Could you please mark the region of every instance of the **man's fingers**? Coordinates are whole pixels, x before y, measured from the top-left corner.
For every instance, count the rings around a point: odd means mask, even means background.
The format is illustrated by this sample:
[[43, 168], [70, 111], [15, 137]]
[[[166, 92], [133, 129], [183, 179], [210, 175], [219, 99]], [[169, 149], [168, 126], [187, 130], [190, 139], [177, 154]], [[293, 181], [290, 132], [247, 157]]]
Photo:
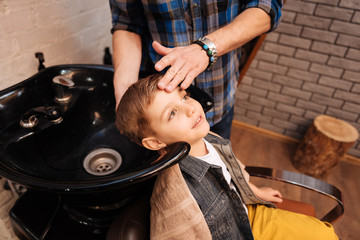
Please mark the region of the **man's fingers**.
[[186, 47], [167, 48], [158, 43], [159, 42], [154, 41], [153, 46], [155, 50], [159, 54], [164, 56], [155, 64], [155, 69], [158, 71], [163, 71], [167, 67], [169, 67], [162, 79], [159, 81], [158, 86], [160, 89], [164, 89], [170, 92], [174, 89], [181, 83], [180, 87], [184, 89], [188, 88], [193, 81], [195, 77], [203, 71], [204, 71], [207, 65], [203, 61], [203, 59], [199, 59], [198, 55], [202, 50], [197, 48], [199, 46], [190, 45]]
[[190, 85], [194, 79], [197, 75], [196, 71], [192, 70], [190, 66], [186, 64], [182, 66], [174, 76], [170, 83], [166, 86], [165, 90], [170, 92], [171, 91], [177, 86], [178, 86], [179, 84], [182, 89], [187, 89]]
[[158, 86], [161, 89], [165, 89], [168, 91], [172, 91], [183, 79], [181, 71], [181, 64], [178, 62], [176, 63], [168, 69], [162, 79], [159, 81]]
[[173, 78], [166, 87], [165, 90], [169, 92], [170, 92], [176, 88], [174, 87], [176, 87], [183, 81], [184, 77], [183, 72], [182, 74], [181, 70], [177, 72]]
[[195, 78], [198, 74], [196, 72], [192, 71], [190, 71], [186, 76], [180, 86], [183, 89], [187, 89], [191, 84]]
[[167, 55], [163, 57], [155, 64], [155, 68], [157, 71], [161, 71], [168, 66], [169, 66], [173, 63], [173, 59], [168, 55]]

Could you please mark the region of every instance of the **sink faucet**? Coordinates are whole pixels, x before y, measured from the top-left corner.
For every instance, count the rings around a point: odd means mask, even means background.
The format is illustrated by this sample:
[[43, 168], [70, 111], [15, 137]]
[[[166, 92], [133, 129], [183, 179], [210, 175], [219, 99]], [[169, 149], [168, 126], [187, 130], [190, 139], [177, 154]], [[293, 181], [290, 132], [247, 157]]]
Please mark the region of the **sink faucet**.
[[60, 124], [63, 120], [61, 109], [57, 106], [39, 106], [41, 107], [32, 108], [22, 115], [18, 124], [13, 123], [6, 127], [0, 136], [0, 145], [4, 146], [4, 148], [9, 144], [14, 142], [18, 142], [24, 139], [53, 125]]
[[58, 124], [62, 122], [62, 114], [67, 108], [72, 96], [69, 88], [75, 85], [73, 81], [71, 80], [72, 74], [67, 72], [61, 72], [61, 75], [55, 76], [52, 80], [56, 93], [54, 101], [60, 104], [57, 106], [42, 106], [33, 108], [28, 111], [21, 117], [20, 124], [23, 128], [32, 128], [37, 127], [38, 129], [42, 129], [47, 127], [53, 124]]
[[73, 81], [71, 80], [71, 76], [70, 74], [68, 75], [59, 75], [54, 77], [52, 81], [53, 81], [56, 91], [56, 95], [54, 100], [58, 103], [67, 103], [70, 101], [71, 97], [70, 89], [69, 88], [75, 85]]
[[40, 128], [44, 128], [52, 124], [57, 124], [61, 123], [63, 119], [61, 115], [61, 111], [59, 108], [52, 106], [43, 106], [35, 108], [34, 108], [25, 113], [21, 118], [20, 123], [20, 125], [24, 128], [32, 128], [36, 126], [40, 123]]

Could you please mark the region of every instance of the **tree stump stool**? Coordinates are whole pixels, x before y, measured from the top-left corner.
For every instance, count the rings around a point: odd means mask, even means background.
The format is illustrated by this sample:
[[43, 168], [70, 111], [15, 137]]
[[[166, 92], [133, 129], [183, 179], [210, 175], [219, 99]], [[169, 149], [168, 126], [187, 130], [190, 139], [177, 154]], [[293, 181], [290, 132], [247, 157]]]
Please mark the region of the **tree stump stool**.
[[304, 137], [297, 147], [297, 149], [292, 159], [292, 163], [296, 169], [305, 174], [315, 177], [320, 177], [326, 175], [327, 171], [337, 165], [339, 161], [345, 154], [348, 149], [357, 141], [359, 134], [357, 130], [351, 125], [341, 120], [325, 115], [318, 115], [315, 119], [307, 131]]

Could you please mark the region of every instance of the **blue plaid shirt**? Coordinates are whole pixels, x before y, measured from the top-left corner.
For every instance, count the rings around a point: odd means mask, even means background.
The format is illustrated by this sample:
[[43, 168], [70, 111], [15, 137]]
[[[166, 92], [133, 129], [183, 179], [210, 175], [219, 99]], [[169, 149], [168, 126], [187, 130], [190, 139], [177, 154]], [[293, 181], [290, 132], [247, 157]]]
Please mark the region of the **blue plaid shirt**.
[[[167, 47], [187, 46], [196, 40], [226, 25], [234, 20], [234, 18], [247, 8], [256, 7], [260, 8], [270, 15], [271, 19], [272, 30], [276, 28], [280, 21], [281, 14], [282, 0], [239, 1], [215, 0], [190, 0], [186, 1], [176, 0], [160, 0], [156, 1], [144, 0], [109, 0], [112, 14], [113, 32], [117, 30], [126, 30], [137, 33], [141, 36], [143, 48], [141, 68], [141, 72], [148, 74], [155, 73], [154, 64], [161, 58], [150, 45], [155, 40]], [[194, 84], [198, 87], [206, 92], [214, 99], [215, 105], [207, 114], [207, 118], [211, 126], [221, 120], [224, 115], [228, 113], [234, 104], [235, 98], [235, 93], [239, 76], [239, 62], [241, 55], [239, 49], [230, 52], [220, 57], [210, 70], [206, 70], [195, 78]]]

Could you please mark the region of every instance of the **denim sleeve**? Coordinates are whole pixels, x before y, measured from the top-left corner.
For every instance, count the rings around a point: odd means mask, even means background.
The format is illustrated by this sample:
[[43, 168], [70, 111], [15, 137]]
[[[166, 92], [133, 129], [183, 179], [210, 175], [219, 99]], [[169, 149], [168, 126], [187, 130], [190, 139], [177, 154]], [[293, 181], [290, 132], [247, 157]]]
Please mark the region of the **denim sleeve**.
[[252, 0], [254, 1], [249, 1], [247, 5], [246, 4], [246, 8], [257, 7], [265, 11], [270, 16], [271, 20], [271, 28], [269, 32], [272, 31], [277, 28], [278, 24], [280, 23], [281, 15], [281, 9], [283, 5], [283, 0]]
[[142, 12], [141, 1], [131, 0], [123, 1], [125, 0], [109, 0], [110, 7], [112, 20], [112, 26], [111, 33], [117, 30], [125, 30], [130, 31], [136, 33], [140, 35], [143, 34], [144, 22], [144, 18]]

